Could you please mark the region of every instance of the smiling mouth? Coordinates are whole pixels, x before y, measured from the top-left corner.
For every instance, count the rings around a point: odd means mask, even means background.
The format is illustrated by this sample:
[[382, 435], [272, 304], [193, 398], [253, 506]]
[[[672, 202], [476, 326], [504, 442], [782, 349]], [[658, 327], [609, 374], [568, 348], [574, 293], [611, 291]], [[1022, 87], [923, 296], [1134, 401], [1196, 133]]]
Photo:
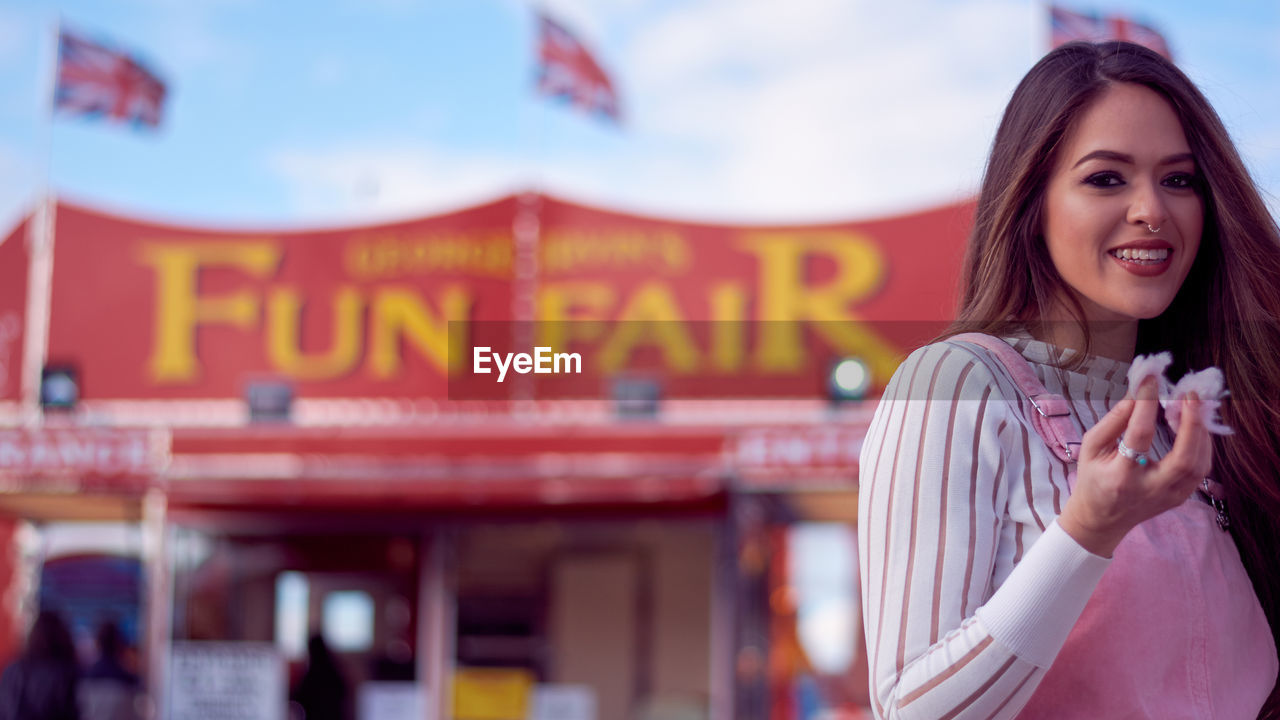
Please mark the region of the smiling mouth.
[[1110, 251], [1109, 254], [1122, 261], [1139, 265], [1156, 265], [1167, 261], [1170, 253], [1168, 248], [1149, 249], [1131, 249], [1125, 248]]

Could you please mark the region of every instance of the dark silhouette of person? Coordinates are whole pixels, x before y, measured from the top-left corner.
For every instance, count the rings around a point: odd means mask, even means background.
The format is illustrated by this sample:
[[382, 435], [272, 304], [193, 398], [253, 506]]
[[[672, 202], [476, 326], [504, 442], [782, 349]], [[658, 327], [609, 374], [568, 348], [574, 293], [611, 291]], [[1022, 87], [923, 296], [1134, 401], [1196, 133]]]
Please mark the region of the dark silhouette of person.
[[78, 666], [73, 643], [66, 624], [57, 612], [46, 609], [39, 613], [28, 635], [24, 651], [0, 676], [0, 720], [80, 720], [76, 698], [76, 688], [78, 677]]
[[137, 702], [140, 689], [140, 678], [125, 666], [122, 656], [126, 648], [125, 638], [118, 625], [108, 620], [100, 625], [95, 636], [99, 656], [81, 677], [78, 694], [82, 715], [89, 720], [134, 720], [138, 717]]
[[294, 699], [305, 712], [305, 720], [346, 720], [348, 716], [348, 686], [335, 657], [319, 633], [310, 636], [308, 643], [308, 665], [294, 694]]

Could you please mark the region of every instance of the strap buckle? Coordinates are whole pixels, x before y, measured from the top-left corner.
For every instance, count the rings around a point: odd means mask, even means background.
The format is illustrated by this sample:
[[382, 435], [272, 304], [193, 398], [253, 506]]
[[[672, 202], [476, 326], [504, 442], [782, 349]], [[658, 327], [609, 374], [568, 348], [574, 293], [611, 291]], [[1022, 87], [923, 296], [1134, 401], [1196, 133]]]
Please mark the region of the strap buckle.
[[[1057, 417], [1070, 416], [1071, 411], [1067, 402], [1059, 396], [1049, 393], [1033, 395], [1027, 396], [1032, 405], [1040, 415], [1046, 418], [1053, 418]], [[1036, 397], [1041, 397], [1047, 400], [1057, 400], [1051, 403], [1046, 402], [1044, 406], [1037, 402]], [[1055, 407], [1048, 407], [1050, 405]]]
[[1069, 439], [1079, 437], [1070, 426], [1071, 406], [1062, 396], [1046, 392], [1026, 395], [1029, 401], [1043, 420], [1038, 423], [1045, 426], [1040, 433], [1048, 442], [1049, 434], [1061, 449], [1067, 462], [1077, 462], [1078, 453], [1072, 450], [1073, 445], [1079, 447], [1081, 442]]
[[1197, 489], [1206, 501], [1216, 513], [1216, 521], [1221, 530], [1225, 532], [1229, 530], [1230, 526], [1230, 520], [1225, 500], [1217, 496], [1213, 491], [1210, 478], [1203, 478], [1202, 487]]

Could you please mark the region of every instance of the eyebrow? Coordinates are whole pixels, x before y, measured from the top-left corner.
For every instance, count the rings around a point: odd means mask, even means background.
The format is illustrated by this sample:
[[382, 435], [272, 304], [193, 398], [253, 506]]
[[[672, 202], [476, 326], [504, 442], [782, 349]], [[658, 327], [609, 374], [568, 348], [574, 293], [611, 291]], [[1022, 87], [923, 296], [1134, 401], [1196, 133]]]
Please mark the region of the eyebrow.
[[[1103, 159], [1116, 161], [1128, 164], [1134, 164], [1134, 159], [1131, 155], [1109, 150], [1095, 150], [1082, 157], [1073, 165], [1073, 169], [1092, 159]], [[1194, 162], [1194, 156], [1188, 152], [1168, 156], [1162, 159], [1157, 165], [1167, 165], [1187, 161]]]

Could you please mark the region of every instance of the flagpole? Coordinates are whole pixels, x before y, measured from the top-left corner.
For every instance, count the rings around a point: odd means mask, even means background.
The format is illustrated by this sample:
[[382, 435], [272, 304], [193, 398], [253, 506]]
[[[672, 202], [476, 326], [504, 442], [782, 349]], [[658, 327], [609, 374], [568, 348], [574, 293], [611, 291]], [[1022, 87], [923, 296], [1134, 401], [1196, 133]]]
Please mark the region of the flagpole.
[[[536, 297], [538, 284], [542, 205], [541, 184], [539, 179], [540, 151], [541, 144], [532, 93], [524, 93], [521, 99], [525, 121], [521, 123], [522, 146], [526, 149], [530, 169], [529, 186], [518, 190], [512, 226], [514, 250], [514, 278], [512, 298], [513, 340], [520, 351], [530, 351], [535, 344]], [[531, 379], [521, 377], [513, 392], [516, 412], [532, 411], [535, 394]], [[540, 29], [537, 24], [541, 15], [535, 3], [529, 3], [528, 8], [535, 25], [532, 39], [536, 48], [540, 40]]]
[[56, 219], [56, 202], [51, 184], [53, 153], [53, 119], [55, 104], [61, 31], [61, 17], [55, 17], [52, 27], [51, 44], [48, 64], [47, 103], [43, 112], [43, 122], [37, 125], [44, 130], [44, 160], [42, 164], [35, 209], [27, 233], [29, 266], [22, 380], [22, 405], [25, 424], [32, 427], [39, 425], [42, 419], [40, 400], [41, 375], [46, 361], [51, 302], [52, 258]]

